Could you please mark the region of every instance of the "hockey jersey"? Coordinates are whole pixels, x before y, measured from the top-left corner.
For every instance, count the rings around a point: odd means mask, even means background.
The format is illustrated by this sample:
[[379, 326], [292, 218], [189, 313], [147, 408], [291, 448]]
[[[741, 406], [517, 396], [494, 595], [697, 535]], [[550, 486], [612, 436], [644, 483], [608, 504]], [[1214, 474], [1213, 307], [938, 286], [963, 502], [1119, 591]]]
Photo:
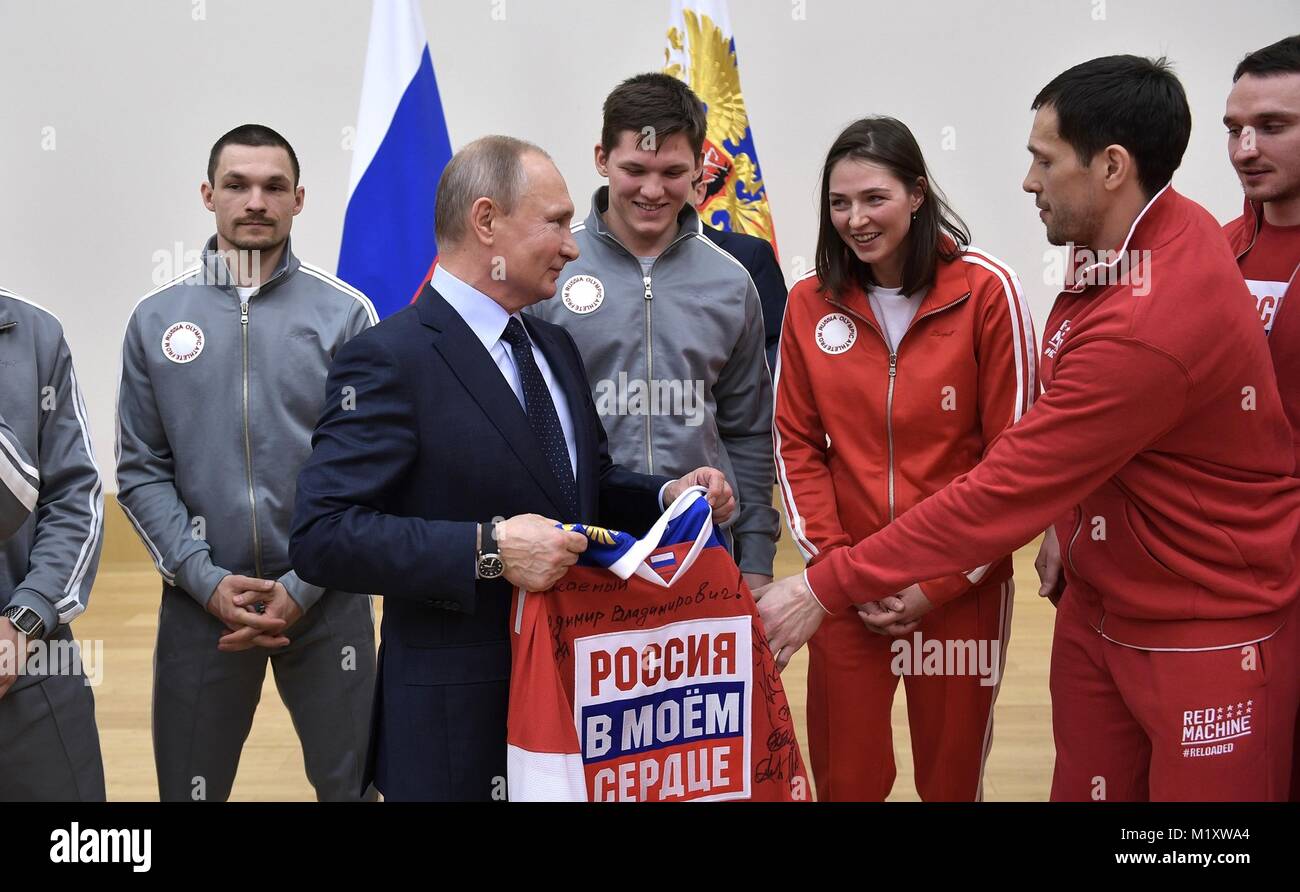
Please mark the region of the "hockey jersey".
[[751, 594], [739, 570], [714, 531], [704, 488], [692, 487], [675, 500], [643, 538], [580, 523], [565, 526], [588, 536], [588, 548], [574, 567], [548, 592], [515, 592], [513, 606], [513, 660], [508, 719], [508, 795], [515, 801], [567, 801], [806, 800], [809, 787], [786, 696]]

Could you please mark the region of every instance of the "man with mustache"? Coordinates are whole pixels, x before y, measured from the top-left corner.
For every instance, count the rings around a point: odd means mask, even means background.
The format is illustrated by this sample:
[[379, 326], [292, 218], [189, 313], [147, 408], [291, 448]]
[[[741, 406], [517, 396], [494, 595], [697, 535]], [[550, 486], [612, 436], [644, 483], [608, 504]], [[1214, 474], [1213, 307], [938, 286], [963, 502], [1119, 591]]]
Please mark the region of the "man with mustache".
[[307, 776], [321, 800], [355, 800], [362, 795], [362, 767], [375, 666], [373, 620], [369, 599], [308, 584], [291, 570], [288, 543], [297, 472], [309, 454], [312, 428], [321, 412], [329, 363], [343, 344], [378, 320], [366, 296], [293, 255], [288, 234], [305, 201], [298, 161], [289, 143], [272, 129], [251, 123], [228, 132], [213, 147], [201, 196], [217, 225], [198, 266], [140, 299], [126, 328], [118, 406], [118, 498], [164, 578], [155, 667], [153, 718], [155, 757], [161, 800], [227, 800], [269, 664], [302, 743]]

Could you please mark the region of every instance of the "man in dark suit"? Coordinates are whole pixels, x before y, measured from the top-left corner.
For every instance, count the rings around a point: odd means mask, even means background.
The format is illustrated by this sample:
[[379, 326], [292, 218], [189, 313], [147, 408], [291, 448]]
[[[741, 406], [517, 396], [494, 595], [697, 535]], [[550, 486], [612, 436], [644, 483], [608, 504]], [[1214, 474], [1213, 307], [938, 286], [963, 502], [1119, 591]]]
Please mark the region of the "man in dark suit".
[[[702, 232], [707, 238], [733, 256], [749, 273], [758, 291], [764, 318], [766, 356], [770, 373], [775, 374], [776, 356], [788, 293], [786, 283], [772, 246], [767, 240], [744, 233], [720, 230], [712, 227], [707, 219], [702, 218]], [[706, 195], [707, 185], [702, 177], [696, 184], [695, 207], [700, 207]]]
[[367, 776], [389, 800], [482, 800], [505, 797], [507, 684], [510, 673], [509, 604], [512, 586], [540, 592], [551, 587], [586, 548], [586, 536], [560, 529], [556, 522], [586, 521], [640, 533], [653, 523], [665, 504], [690, 485], [706, 485], [716, 520], [726, 520], [736, 505], [722, 472], [704, 467], [676, 480], [635, 474], [612, 463], [576, 345], [562, 329], [519, 313], [526, 306], [553, 297], [562, 267], [578, 255], [569, 227], [574, 209], [562, 176], [541, 148], [500, 136], [482, 138], [458, 152], [443, 173], [437, 196], [436, 233], [441, 252], [438, 268], [416, 303], [349, 342], [339, 351], [329, 375], [326, 407], [313, 437], [313, 454], [299, 476], [290, 558], [303, 580], [347, 591], [378, 591], [386, 598]]

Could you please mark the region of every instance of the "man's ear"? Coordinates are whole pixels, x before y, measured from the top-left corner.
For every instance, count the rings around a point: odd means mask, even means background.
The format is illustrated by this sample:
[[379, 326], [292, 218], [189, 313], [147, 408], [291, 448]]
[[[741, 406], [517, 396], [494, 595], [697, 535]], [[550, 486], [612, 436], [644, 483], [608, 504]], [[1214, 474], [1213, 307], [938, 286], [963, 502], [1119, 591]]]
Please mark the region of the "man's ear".
[[1103, 186], [1107, 191], [1115, 191], [1130, 180], [1136, 181], [1137, 171], [1135, 162], [1130, 152], [1124, 147], [1118, 144], [1112, 144], [1103, 149], [1094, 162], [1102, 164]]
[[302, 210], [304, 206], [305, 196], [305, 188], [299, 185], [295, 190], [295, 204], [292, 213], [293, 216], [297, 216]]
[[206, 209], [215, 213], [215, 206], [213, 198], [213, 186], [206, 181], [201, 184], [200, 189], [201, 198]]
[[599, 142], [594, 149], [594, 161], [596, 169], [600, 176], [608, 179], [608, 155], [605, 151], [603, 146]]
[[490, 246], [494, 243], [498, 210], [492, 199], [485, 197], [480, 197], [472, 205], [469, 212], [469, 221], [471, 234], [481, 245]]

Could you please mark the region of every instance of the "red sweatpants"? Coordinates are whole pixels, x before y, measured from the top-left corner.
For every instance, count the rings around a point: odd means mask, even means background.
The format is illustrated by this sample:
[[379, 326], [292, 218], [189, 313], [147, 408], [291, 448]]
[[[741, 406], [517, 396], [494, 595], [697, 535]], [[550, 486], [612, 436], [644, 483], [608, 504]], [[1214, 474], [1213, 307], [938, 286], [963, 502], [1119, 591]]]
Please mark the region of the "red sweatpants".
[[[1292, 776], [1290, 798], [1290, 802], [1300, 802], [1300, 710], [1298, 710], [1293, 739]], [[1297, 653], [1297, 664], [1300, 665], [1300, 653]]]
[[[808, 685], [808, 732], [809, 754], [819, 801], [884, 801], [896, 777], [891, 728], [891, 709], [900, 673], [905, 683], [917, 791], [925, 801], [972, 801], [982, 797], [982, 770], [991, 744], [993, 709], [1004, 663], [1012, 610], [1013, 583], [1009, 580], [977, 587], [926, 615], [915, 633], [897, 640], [868, 631], [854, 609], [827, 617], [811, 640]], [[947, 641], [962, 642], [963, 647], [949, 646]]]
[[1284, 801], [1288, 795], [1297, 704], [1300, 695], [1298, 622], [1293, 617], [1265, 641], [1215, 650], [1149, 652], [1108, 641], [1090, 624], [1085, 606], [1068, 589], [1060, 601], [1055, 628], [1050, 679], [1056, 760], [1051, 796], [1053, 800], [1163, 801]]

